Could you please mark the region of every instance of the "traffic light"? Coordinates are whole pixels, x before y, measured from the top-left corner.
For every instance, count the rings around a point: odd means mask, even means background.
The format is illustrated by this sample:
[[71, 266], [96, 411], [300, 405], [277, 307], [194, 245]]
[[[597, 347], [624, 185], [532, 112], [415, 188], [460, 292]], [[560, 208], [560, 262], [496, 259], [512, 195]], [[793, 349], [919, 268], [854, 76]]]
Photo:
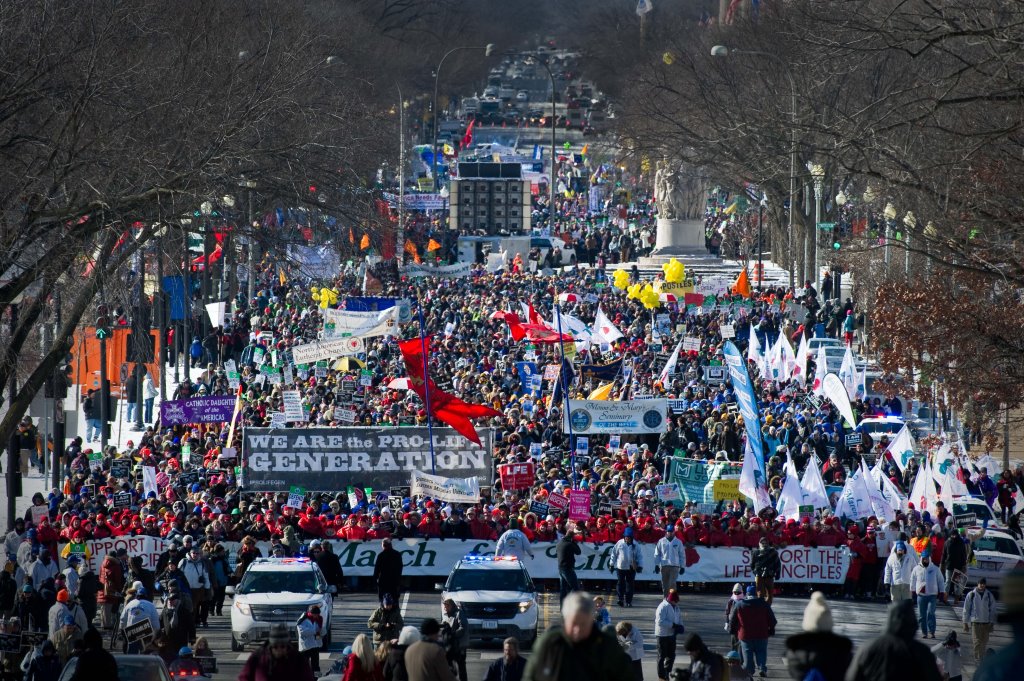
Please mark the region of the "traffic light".
[[837, 240], [833, 242], [832, 247], [835, 251], [839, 251], [841, 248], [841, 243]]
[[97, 314], [95, 324], [96, 337], [101, 340], [108, 339], [111, 333], [110, 328], [110, 319], [108, 306], [102, 304], [97, 306]]

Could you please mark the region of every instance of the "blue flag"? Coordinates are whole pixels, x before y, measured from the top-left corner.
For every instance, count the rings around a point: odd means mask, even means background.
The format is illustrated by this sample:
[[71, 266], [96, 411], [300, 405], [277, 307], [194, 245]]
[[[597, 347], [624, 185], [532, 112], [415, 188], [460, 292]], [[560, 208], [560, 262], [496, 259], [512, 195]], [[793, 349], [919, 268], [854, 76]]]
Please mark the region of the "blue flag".
[[732, 385], [734, 389], [739, 409], [744, 422], [747, 437], [756, 462], [760, 470], [764, 472], [764, 446], [761, 437], [761, 423], [754, 388], [745, 364], [745, 358], [732, 341], [726, 341], [722, 349]]
[[535, 362], [531, 362], [522, 361], [515, 364], [520, 380], [520, 394], [531, 392], [532, 388], [532, 378], [538, 375], [538, 368]]

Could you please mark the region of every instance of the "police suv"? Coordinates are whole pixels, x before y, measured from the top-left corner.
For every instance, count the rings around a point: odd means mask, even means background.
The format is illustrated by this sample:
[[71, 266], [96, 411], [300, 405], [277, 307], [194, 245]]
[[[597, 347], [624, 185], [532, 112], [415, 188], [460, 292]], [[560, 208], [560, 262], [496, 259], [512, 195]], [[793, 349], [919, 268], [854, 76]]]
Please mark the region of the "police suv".
[[493, 556], [467, 555], [455, 564], [445, 584], [436, 586], [442, 591], [442, 602], [450, 598], [456, 602], [467, 617], [469, 637], [487, 641], [514, 636], [527, 646], [536, 639], [538, 623], [537, 589], [521, 561], [511, 556]]

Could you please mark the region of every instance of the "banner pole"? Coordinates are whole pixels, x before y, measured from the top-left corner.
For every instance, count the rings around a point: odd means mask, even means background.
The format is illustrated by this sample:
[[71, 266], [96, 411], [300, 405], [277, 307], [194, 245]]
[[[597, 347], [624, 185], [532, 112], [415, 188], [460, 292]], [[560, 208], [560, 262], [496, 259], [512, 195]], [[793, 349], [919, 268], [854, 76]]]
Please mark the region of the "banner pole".
[[564, 420], [567, 426], [569, 434], [570, 456], [570, 462], [572, 473], [572, 483], [573, 489], [577, 489], [578, 477], [575, 466], [575, 456], [576, 450], [569, 410], [570, 404], [568, 390], [568, 386], [565, 378], [564, 367], [566, 360], [562, 329], [560, 306], [558, 302], [558, 291], [556, 286], [554, 293], [554, 302], [557, 324], [557, 330], [559, 337], [559, 347], [561, 355], [560, 359], [559, 376], [559, 380], [562, 385], [564, 404]]
[[431, 461], [431, 473], [436, 475], [436, 463], [433, 438], [431, 409], [430, 404], [428, 363], [429, 359], [425, 341], [425, 328], [422, 299], [420, 286], [416, 285], [420, 343], [423, 362], [423, 374], [425, 406]]

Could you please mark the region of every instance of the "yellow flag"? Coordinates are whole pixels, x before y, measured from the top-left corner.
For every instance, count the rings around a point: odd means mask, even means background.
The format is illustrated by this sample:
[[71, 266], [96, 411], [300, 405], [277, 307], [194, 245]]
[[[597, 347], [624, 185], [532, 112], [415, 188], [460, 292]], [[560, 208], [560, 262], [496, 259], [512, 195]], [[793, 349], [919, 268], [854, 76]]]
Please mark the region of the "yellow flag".
[[360, 249], [365, 250], [369, 248], [371, 244], [368, 234], [364, 234], [360, 242]]
[[430, 239], [427, 245], [427, 251], [429, 252], [440, 249], [442, 248], [441, 244], [434, 239]]
[[599, 400], [604, 401], [608, 400], [613, 387], [615, 383], [608, 383], [601, 386], [594, 390], [588, 397], [589, 400]]
[[279, 278], [280, 284], [283, 286], [287, 284], [287, 279], [283, 267], [278, 267]]

